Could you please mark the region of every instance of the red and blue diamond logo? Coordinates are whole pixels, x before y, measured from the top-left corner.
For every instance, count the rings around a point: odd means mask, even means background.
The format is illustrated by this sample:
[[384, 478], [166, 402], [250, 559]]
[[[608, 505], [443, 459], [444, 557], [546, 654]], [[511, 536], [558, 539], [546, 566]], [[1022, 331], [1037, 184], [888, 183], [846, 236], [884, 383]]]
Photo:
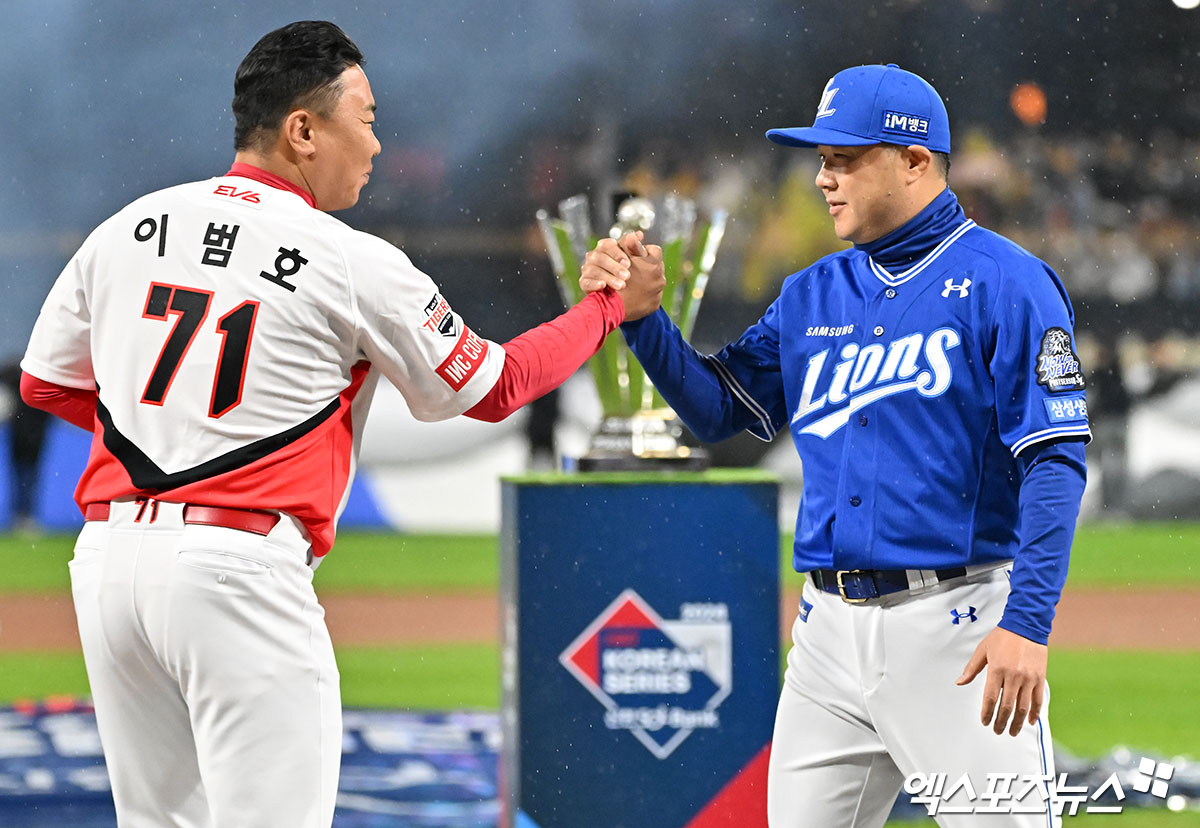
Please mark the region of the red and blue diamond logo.
[[625, 590], [559, 655], [559, 661], [604, 707], [604, 725], [611, 730], [629, 730], [656, 758], [665, 759], [696, 729], [720, 727], [718, 706], [730, 694], [732, 683], [732, 637], [726, 604], [697, 602], [682, 605], [679, 620], [665, 620], [632, 589]]

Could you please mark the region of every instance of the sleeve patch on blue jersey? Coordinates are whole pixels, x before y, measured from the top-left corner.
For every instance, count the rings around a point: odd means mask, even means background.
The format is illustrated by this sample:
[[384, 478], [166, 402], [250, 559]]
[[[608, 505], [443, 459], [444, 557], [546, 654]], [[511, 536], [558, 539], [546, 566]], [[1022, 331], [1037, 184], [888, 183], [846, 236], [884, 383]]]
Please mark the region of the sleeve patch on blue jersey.
[[1044, 386], [1052, 393], [1083, 390], [1085, 383], [1079, 361], [1073, 350], [1070, 334], [1062, 327], [1052, 327], [1046, 331], [1042, 339], [1037, 361], [1038, 384]]
[[1050, 422], [1057, 423], [1068, 421], [1086, 421], [1088, 417], [1086, 399], [1082, 396], [1046, 399], [1044, 403]]

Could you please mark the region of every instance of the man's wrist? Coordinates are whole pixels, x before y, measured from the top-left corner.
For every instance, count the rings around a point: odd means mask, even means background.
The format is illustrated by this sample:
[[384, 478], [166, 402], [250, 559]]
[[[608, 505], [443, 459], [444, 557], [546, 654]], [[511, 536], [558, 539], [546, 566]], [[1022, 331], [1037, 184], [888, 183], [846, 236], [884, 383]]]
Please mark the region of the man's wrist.
[[1027, 639], [1034, 643], [1040, 644], [1044, 646], [1048, 645], [1049, 632], [1018, 617], [1011, 617], [1006, 614], [1001, 619], [997, 627]]

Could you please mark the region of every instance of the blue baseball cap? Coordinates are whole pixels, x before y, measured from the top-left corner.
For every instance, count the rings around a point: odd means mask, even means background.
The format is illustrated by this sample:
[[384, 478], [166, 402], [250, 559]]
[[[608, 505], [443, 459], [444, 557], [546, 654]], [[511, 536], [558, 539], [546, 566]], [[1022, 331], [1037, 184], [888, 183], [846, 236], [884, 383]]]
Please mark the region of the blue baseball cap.
[[926, 80], [893, 64], [858, 66], [841, 71], [827, 82], [812, 126], [772, 129], [765, 134], [772, 142], [788, 146], [813, 147], [820, 145], [841, 146], [860, 146], [881, 143], [901, 145], [923, 145], [932, 151], [949, 153], [950, 135], [947, 111], [941, 97]]

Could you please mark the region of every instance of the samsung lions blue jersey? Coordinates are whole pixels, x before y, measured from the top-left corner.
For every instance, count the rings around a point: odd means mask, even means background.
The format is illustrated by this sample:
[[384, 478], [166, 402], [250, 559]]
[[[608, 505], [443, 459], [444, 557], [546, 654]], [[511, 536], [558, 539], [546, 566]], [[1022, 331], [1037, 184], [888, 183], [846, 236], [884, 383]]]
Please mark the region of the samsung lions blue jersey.
[[[1060, 438], [1090, 439], [1083, 378], [1073, 341], [1073, 313], [1062, 283], [1048, 266], [1013, 243], [965, 218], [949, 189], [915, 219], [878, 243], [836, 253], [791, 276], [765, 315], [736, 342], [708, 360], [722, 381], [753, 415], [748, 429], [765, 440], [788, 428], [803, 463], [804, 496], [797, 522], [795, 569], [939, 569], [1012, 558], [1017, 548], [1017, 511], [1021, 474], [1014, 457], [1031, 445]], [[918, 257], [905, 257], [906, 247], [924, 251]]]

